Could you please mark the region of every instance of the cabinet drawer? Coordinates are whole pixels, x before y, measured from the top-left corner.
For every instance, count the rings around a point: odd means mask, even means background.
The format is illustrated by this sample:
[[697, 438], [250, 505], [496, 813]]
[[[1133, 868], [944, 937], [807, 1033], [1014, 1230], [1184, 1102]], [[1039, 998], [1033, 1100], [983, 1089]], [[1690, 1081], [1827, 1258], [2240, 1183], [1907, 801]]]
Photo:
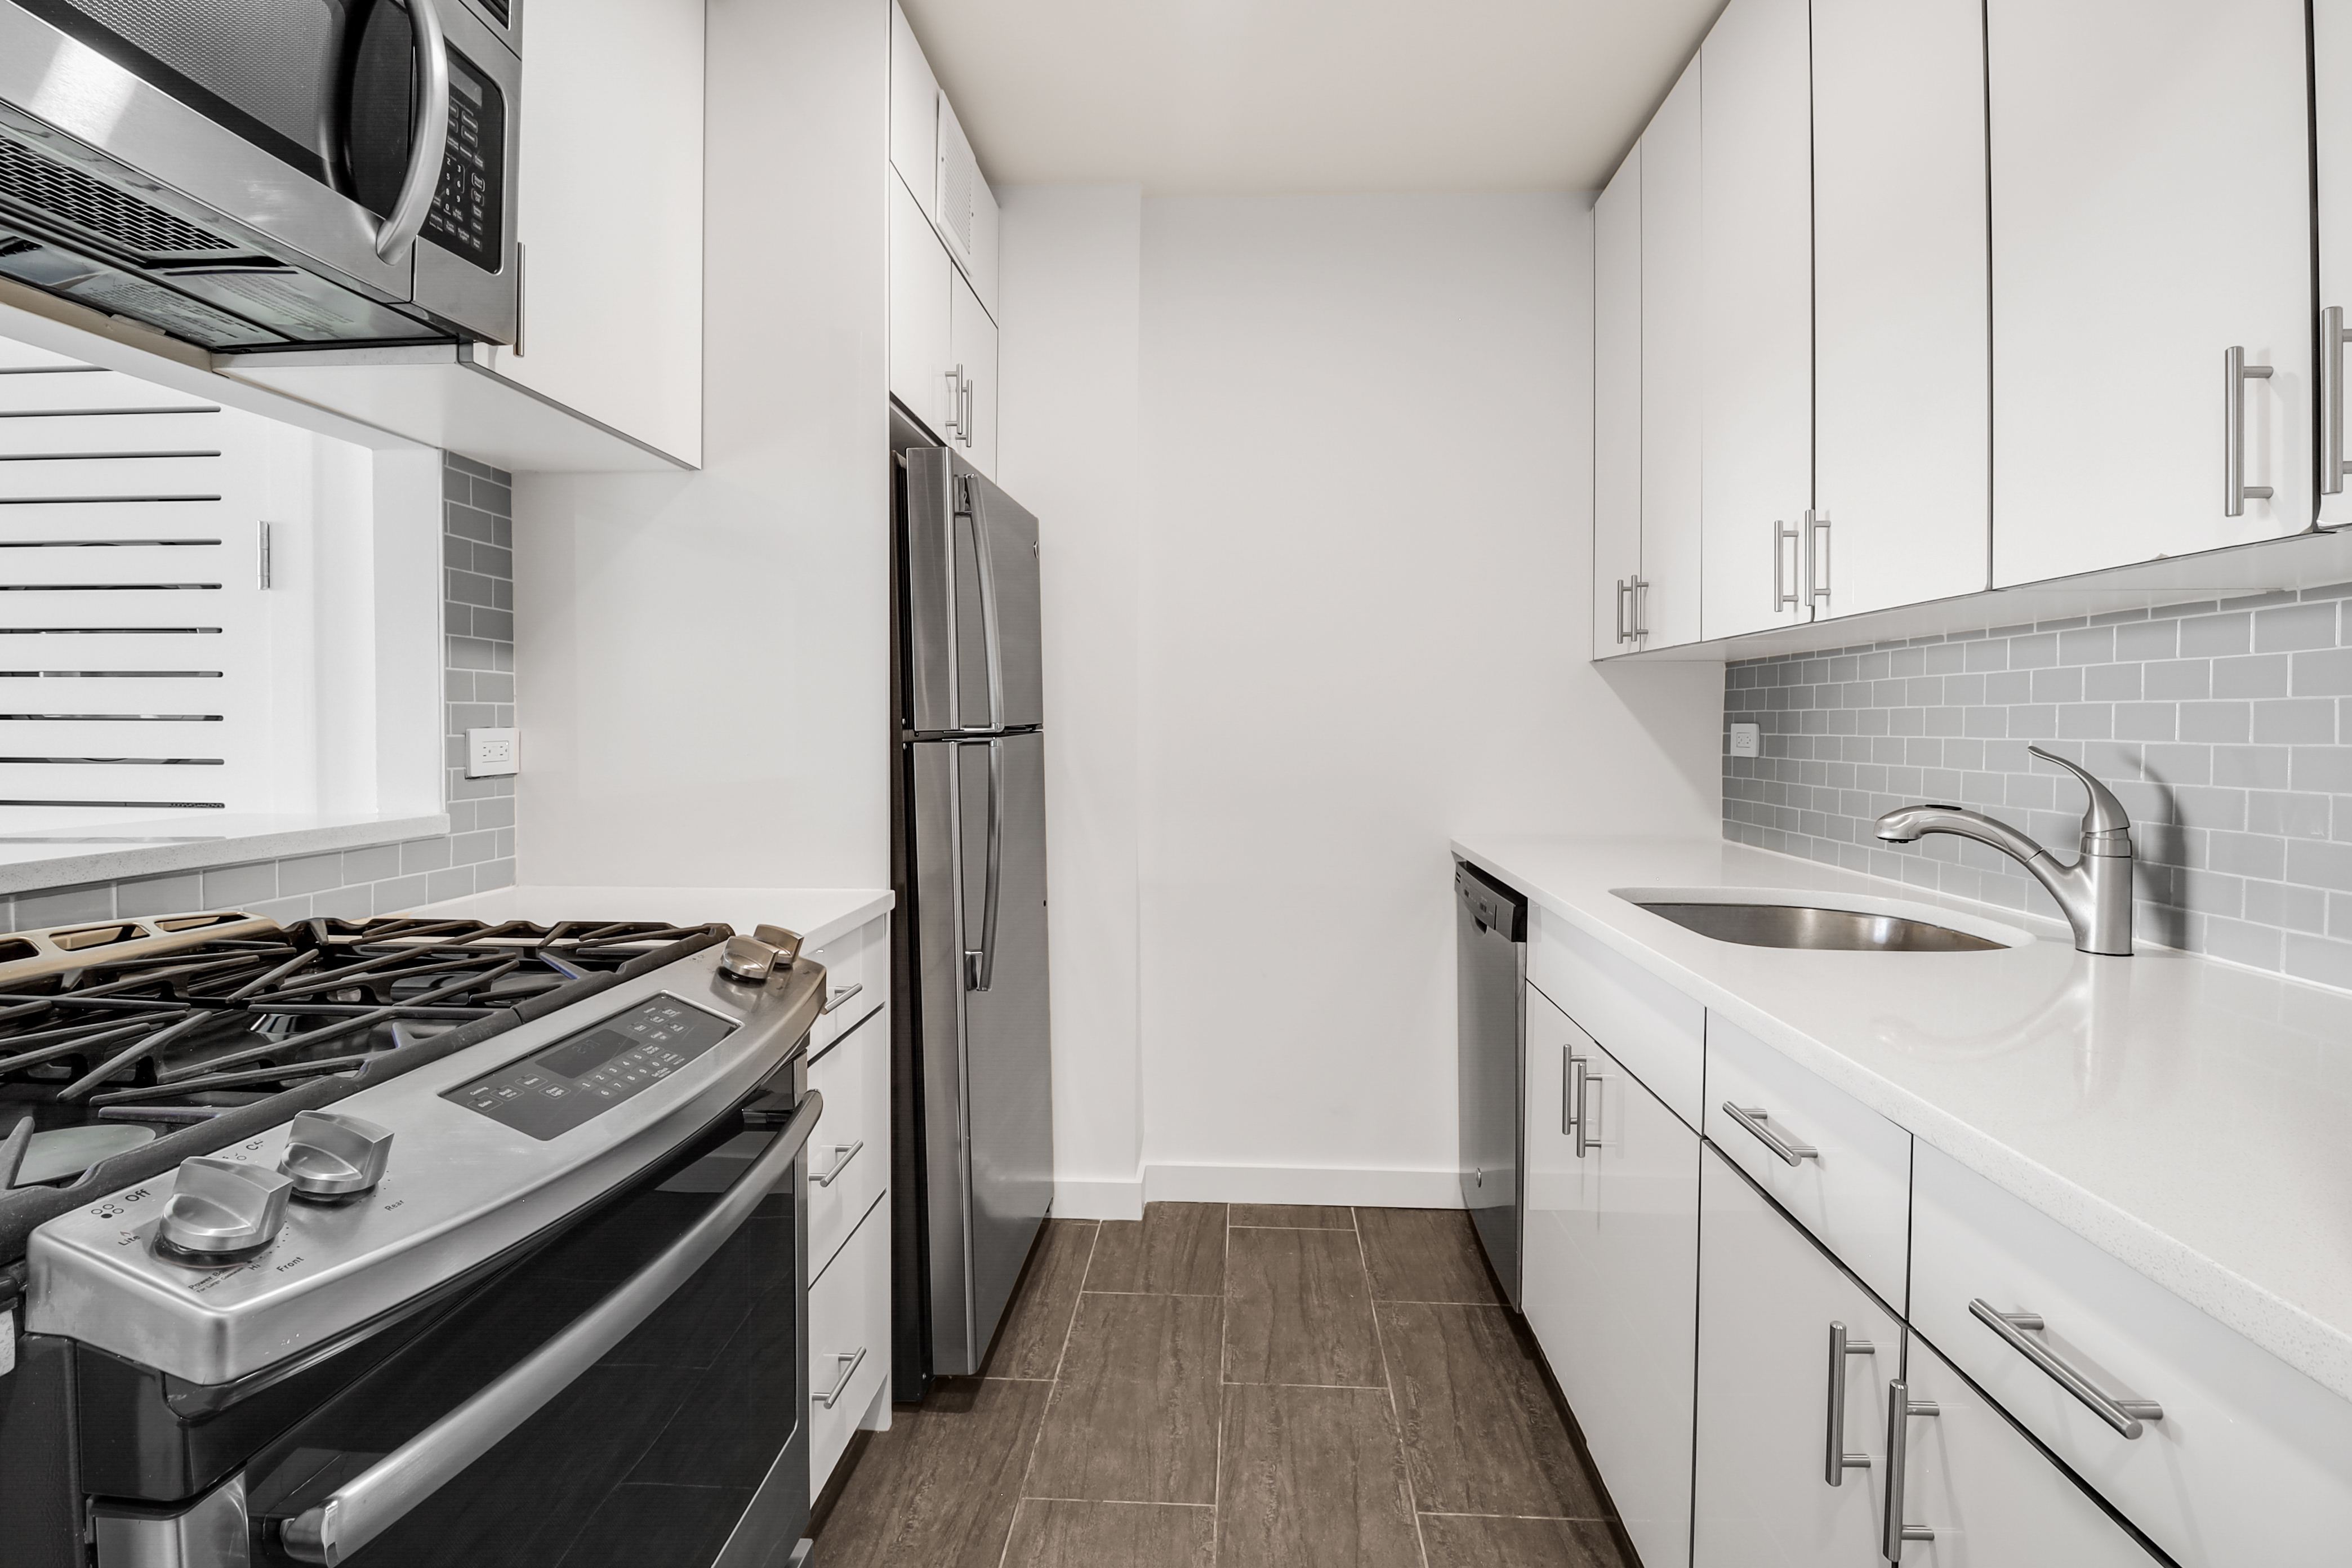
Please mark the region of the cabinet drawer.
[[824, 1110], [809, 1144], [809, 1253], [812, 1276], [822, 1273], [887, 1184], [888, 1162], [888, 1101], [887, 1021], [879, 1019], [844, 1039], [808, 1068], [809, 1086], [824, 1096]]
[[809, 1296], [811, 1461], [813, 1494], [824, 1485], [887, 1374], [890, 1350], [889, 1247], [887, 1205], [877, 1203], [834, 1260], [814, 1281]]
[[[1907, 1132], [1716, 1014], [1707, 1017], [1706, 1134], [1729, 1159], [1766, 1191], [1884, 1300], [1901, 1306], [1906, 1283], [1911, 1138]], [[1760, 1115], [1735, 1118], [1727, 1106]], [[1767, 1141], [1768, 1137], [1795, 1157], [1793, 1163]]]
[[1693, 1129], [1701, 1126], [1704, 1007], [1549, 911], [1531, 910], [1528, 975], [1541, 991]]
[[869, 1016], [887, 999], [887, 921], [876, 921], [831, 941], [824, 948], [810, 950], [806, 956], [824, 965], [827, 971], [825, 1009], [812, 1026], [810, 1047], [813, 1055], [820, 1053], [858, 1022]]
[[[1923, 1142], [1915, 1151], [1912, 1325], [2165, 1551], [2190, 1568], [2221, 1568], [2340, 1560], [2352, 1535], [2352, 1406], [2162, 1288]], [[2143, 1419], [2137, 1437], [2126, 1437], [2052, 1375], [2061, 1365], [2074, 1368], [2094, 1395], [2160, 1405], [2162, 1417]], [[2019, 1326], [2015, 1344], [1970, 1310], [1980, 1300], [1992, 1313], [2036, 1314], [2043, 1327]]]

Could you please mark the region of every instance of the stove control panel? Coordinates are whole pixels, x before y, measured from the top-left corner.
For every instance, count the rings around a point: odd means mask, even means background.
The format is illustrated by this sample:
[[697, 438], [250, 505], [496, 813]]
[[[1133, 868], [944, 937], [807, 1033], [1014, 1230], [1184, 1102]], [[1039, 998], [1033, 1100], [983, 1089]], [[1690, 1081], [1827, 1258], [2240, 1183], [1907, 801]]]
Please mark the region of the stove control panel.
[[445, 1093], [440, 1096], [541, 1141], [551, 1140], [641, 1092], [712, 1049], [738, 1027], [735, 1022], [664, 994]]

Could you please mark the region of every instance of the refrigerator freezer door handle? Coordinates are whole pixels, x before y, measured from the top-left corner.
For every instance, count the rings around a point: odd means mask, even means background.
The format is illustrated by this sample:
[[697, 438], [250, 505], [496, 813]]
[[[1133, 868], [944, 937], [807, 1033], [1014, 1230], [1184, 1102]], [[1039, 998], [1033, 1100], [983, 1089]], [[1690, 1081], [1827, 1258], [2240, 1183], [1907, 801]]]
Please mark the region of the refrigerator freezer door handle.
[[966, 952], [966, 986], [969, 991], [985, 992], [991, 989], [1001, 901], [1003, 828], [1003, 742], [991, 739], [987, 743], [989, 754], [989, 822], [986, 843], [986, 863], [980, 950]]
[[974, 501], [969, 508], [976, 557], [989, 701], [988, 731], [1003, 731], [1005, 708], [1002, 647], [1002, 634], [991, 544], [981, 507]]

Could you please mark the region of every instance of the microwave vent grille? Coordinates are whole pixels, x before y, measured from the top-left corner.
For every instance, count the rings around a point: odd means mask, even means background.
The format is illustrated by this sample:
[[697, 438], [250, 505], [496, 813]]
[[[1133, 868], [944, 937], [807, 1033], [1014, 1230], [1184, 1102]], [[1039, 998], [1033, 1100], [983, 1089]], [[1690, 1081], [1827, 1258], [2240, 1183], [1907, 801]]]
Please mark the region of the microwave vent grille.
[[230, 252], [239, 247], [160, 208], [134, 198], [78, 170], [51, 162], [11, 141], [0, 139], [0, 195], [146, 257]]

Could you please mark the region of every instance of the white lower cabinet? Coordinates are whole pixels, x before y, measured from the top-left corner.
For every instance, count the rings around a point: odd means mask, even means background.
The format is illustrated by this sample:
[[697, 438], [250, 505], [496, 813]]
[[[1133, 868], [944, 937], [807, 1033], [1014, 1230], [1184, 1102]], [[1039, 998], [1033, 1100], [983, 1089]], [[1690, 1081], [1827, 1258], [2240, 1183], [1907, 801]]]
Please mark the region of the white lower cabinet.
[[2165, 1552], [2197, 1568], [2239, 1568], [2352, 1558], [2352, 1405], [1947, 1155], [1922, 1144], [1915, 1165], [1912, 1323]]
[[813, 1492], [824, 1489], [853, 1435], [887, 1382], [891, 1358], [889, 1164], [889, 925], [886, 916], [808, 950], [808, 956], [825, 965], [830, 1012], [811, 1033], [808, 1087], [824, 1097], [824, 1110], [808, 1145], [807, 1242], [810, 1277], [810, 1458]]
[[1693, 1563], [1698, 1568], [1870, 1568], [1878, 1552], [1886, 1469], [1883, 1394], [1902, 1364], [1902, 1324], [1874, 1296], [1801, 1233], [1713, 1148], [1702, 1152], [1697, 1399]]
[[2152, 1568], [2158, 1559], [1923, 1340], [1914, 1334], [1907, 1347], [1903, 1398], [1913, 1410], [1931, 1405], [1935, 1415], [1908, 1414], [1905, 1420], [1903, 1524], [1906, 1530], [1931, 1533], [1898, 1546], [1903, 1568]]
[[[1530, 1051], [1526, 1297], [1528, 1317], [1584, 1433], [1590, 1450], [1642, 1560], [1652, 1568], [1687, 1562], [1690, 1544], [1693, 1362], [1697, 1280], [1698, 1137], [1537, 989], [1528, 988]], [[1551, 1086], [1568, 1081], [1570, 1131], [1561, 1139], [1561, 1100]], [[1546, 1077], [1539, 1089], [1534, 1072], [1539, 1056]], [[1535, 1047], [1539, 1030], [1549, 1049]]]
[[890, 1362], [890, 1256], [887, 1205], [879, 1197], [845, 1244], [812, 1284], [808, 1309], [810, 1337], [810, 1460], [813, 1494], [826, 1484], [866, 1411], [887, 1382]]

